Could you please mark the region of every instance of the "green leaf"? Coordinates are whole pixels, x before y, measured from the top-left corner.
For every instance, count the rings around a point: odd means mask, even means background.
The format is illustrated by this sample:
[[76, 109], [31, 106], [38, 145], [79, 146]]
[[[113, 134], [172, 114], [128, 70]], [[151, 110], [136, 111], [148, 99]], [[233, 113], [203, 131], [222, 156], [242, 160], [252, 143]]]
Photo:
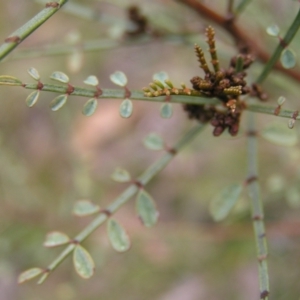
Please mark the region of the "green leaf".
[[121, 252], [127, 251], [130, 247], [130, 241], [128, 236], [126, 232], [122, 226], [115, 220], [110, 218], [107, 224], [107, 230], [108, 236], [112, 246], [116, 251]]
[[88, 100], [85, 104], [83, 108], [83, 109], [82, 113], [86, 116], [90, 116], [93, 115], [97, 108], [98, 102], [95, 98], [92, 98]]
[[112, 174], [111, 177], [114, 181], [119, 182], [123, 182], [121, 183], [128, 182], [131, 180], [131, 177], [128, 171], [124, 169], [120, 168], [116, 168]]
[[85, 279], [89, 278], [94, 274], [95, 266], [94, 262], [91, 256], [87, 250], [80, 245], [77, 245], [74, 250], [73, 255], [73, 262], [75, 269], [79, 276], [80, 276]]
[[0, 78], [0, 85], [4, 85], [17, 86], [21, 86], [22, 84], [22, 82], [17, 78], [12, 76], [6, 75], [1, 75]]
[[38, 81], [40, 80], [40, 76], [39, 73], [35, 68], [31, 67], [27, 70], [28, 73], [34, 80]]
[[82, 217], [94, 214], [100, 211], [100, 207], [91, 201], [89, 200], [80, 200], [76, 202], [73, 208], [73, 209], [72, 213], [77, 216]]
[[123, 100], [120, 106], [119, 110], [121, 117], [125, 118], [129, 118], [131, 116], [133, 109], [133, 105], [131, 100], [127, 99]]
[[136, 199], [136, 210], [138, 215], [146, 227], [151, 227], [156, 224], [159, 214], [156, 208], [155, 202], [152, 198], [146, 191], [142, 189], [139, 192]]
[[127, 78], [125, 74], [124, 73], [120, 71], [116, 71], [116, 72], [110, 75], [110, 77], [111, 81], [115, 84], [123, 87], [126, 86], [127, 82]]
[[300, 191], [298, 186], [293, 186], [289, 188], [288, 189], [286, 192], [286, 199], [290, 207], [294, 209], [299, 209], [300, 207]]
[[265, 128], [263, 130], [261, 134], [268, 141], [278, 145], [287, 146], [293, 146], [297, 144], [298, 140], [297, 132], [294, 130], [289, 129], [285, 124], [281, 123], [271, 123]]
[[69, 78], [65, 73], [58, 71], [54, 72], [53, 72], [50, 77], [52, 79], [56, 81], [62, 82], [63, 83], [67, 83], [69, 82]]
[[92, 75], [88, 76], [84, 81], [85, 84], [92, 86], [97, 86], [99, 83], [98, 78], [96, 76]]
[[294, 67], [295, 67], [296, 63], [296, 56], [295, 52], [290, 49], [286, 48], [286, 50], [285, 48], [281, 54], [280, 60], [282, 65], [285, 69], [290, 69]]
[[65, 234], [61, 232], [55, 231], [48, 233], [46, 237], [45, 241], [43, 245], [46, 247], [54, 247], [66, 244], [70, 242], [70, 238]]
[[233, 184], [221, 190], [215, 197], [214, 197], [210, 203], [210, 212], [212, 216], [215, 221], [221, 221], [225, 219], [233, 208], [237, 201], [241, 193], [243, 188], [241, 184]]
[[162, 138], [162, 137], [155, 133], [150, 133], [144, 140], [143, 142], [145, 147], [152, 150], [160, 150], [164, 149], [164, 142]]
[[52, 111], [56, 111], [63, 107], [67, 101], [68, 96], [66, 94], [64, 95], [60, 95], [53, 99], [50, 104], [50, 107]]
[[160, 114], [162, 118], [171, 118], [171, 117], [173, 113], [173, 108], [171, 104], [169, 103], [166, 103], [162, 104], [162, 105], [160, 109]]
[[37, 103], [40, 93], [40, 91], [38, 90], [36, 90], [34, 91], [28, 95], [25, 101], [27, 106], [30, 107], [31, 107]]
[[281, 106], [283, 105], [286, 100], [286, 98], [282, 96], [280, 96], [277, 100], [278, 105]]
[[18, 282], [19, 284], [24, 283], [24, 282], [32, 279], [44, 272], [44, 270], [40, 268], [31, 268], [21, 273], [18, 278]]
[[272, 25], [267, 27], [266, 31], [268, 35], [276, 37], [279, 36], [280, 30], [280, 28], [275, 24]]
[[157, 80], [161, 82], [162, 83], [166, 82], [164, 81], [170, 78], [169, 77], [167, 73], [163, 71], [161, 71], [159, 72], [154, 74], [153, 76], [153, 80]]

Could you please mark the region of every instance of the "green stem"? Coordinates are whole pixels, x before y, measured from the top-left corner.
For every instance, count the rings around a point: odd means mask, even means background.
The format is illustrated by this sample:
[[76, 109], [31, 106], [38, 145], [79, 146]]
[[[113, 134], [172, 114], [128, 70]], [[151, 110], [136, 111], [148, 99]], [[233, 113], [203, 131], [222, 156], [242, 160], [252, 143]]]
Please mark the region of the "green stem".
[[269, 74], [273, 67], [279, 59], [282, 52], [293, 39], [297, 32], [300, 26], [300, 10], [299, 10], [297, 15], [294, 20], [287, 32], [285, 36], [280, 42], [273, 54], [265, 66], [262, 72], [259, 76], [256, 81], [256, 83], [261, 84], [266, 78]]
[[233, 12], [233, 10], [234, 0], [226, 0], [228, 1], [227, 6], [227, 12], [230, 16]]
[[259, 272], [260, 294], [260, 299], [268, 300], [269, 288], [269, 278], [267, 262], [267, 245], [265, 231], [263, 206], [260, 193], [260, 188], [258, 180], [257, 159], [257, 138], [255, 134], [255, 125], [254, 114], [250, 112], [249, 116], [248, 131], [248, 177], [247, 181], [249, 196], [251, 200], [252, 208], [252, 214], [253, 224], [256, 246], [257, 256], [259, 264]]
[[[276, 109], [275, 107], [267, 106], [256, 104], [248, 104], [246, 108], [246, 110], [258, 113], [268, 114], [271, 115], [275, 115], [275, 111]], [[296, 110], [296, 112], [294, 111], [281, 109], [277, 116], [283, 117], [286, 118], [293, 118], [297, 120], [299, 120], [300, 118], [300, 113], [299, 116]], [[295, 112], [297, 114], [296, 119], [294, 116]]]
[[[58, 44], [48, 44], [43, 46], [39, 48], [35, 47], [34, 48], [30, 47], [20, 49], [11, 56], [9, 60], [15, 60], [29, 58], [33, 58], [50, 56], [65, 55], [71, 54], [75, 52], [93, 52], [103, 50], [108, 50], [114, 48], [135, 46], [138, 45], [145, 45], [152, 42], [156, 41], [155, 37], [149, 36], [142, 36], [136, 38], [133, 40], [127, 39], [120, 41], [106, 38], [84, 41], [74, 45]], [[199, 35], [200, 34], [191, 33], [189, 34], [165, 34], [159, 38], [165, 42], [178, 43], [191, 44], [190, 40]]]
[[251, 3], [250, 2], [253, 0], [241, 0], [240, 2], [234, 10], [234, 15], [237, 16], [241, 14], [242, 12], [243, 11], [244, 11], [247, 5]]
[[[139, 186], [135, 183], [133, 183], [120, 195], [101, 213], [82, 230], [74, 239], [77, 242], [67, 246], [60, 254], [47, 268], [45, 273], [43, 274], [38, 282], [40, 284], [44, 282], [50, 273], [52, 271], [69, 255], [71, 254], [75, 247], [76, 243], [80, 243], [84, 240], [101, 225], [107, 220], [110, 215], [115, 213], [119, 209], [135, 195], [139, 189]], [[159, 159], [141, 174], [137, 179], [140, 184], [145, 185], [156, 175], [163, 169], [168, 165], [168, 164], [181, 149], [195, 138], [201, 131], [205, 126], [202, 124], [198, 124], [197, 126], [193, 127], [190, 131], [186, 133], [172, 149], [172, 151], [168, 151]]]
[[[218, 99], [214, 98], [210, 98], [204, 95], [197, 91], [192, 91], [192, 95], [189, 96], [185, 94], [181, 95], [172, 95], [170, 102], [176, 103], [199, 104], [207, 104], [216, 105], [221, 103]], [[101, 89], [102, 93], [98, 98], [124, 99], [125, 92], [124, 89]], [[157, 97], [145, 97], [143, 92], [134, 90], [129, 92], [131, 92], [130, 99], [134, 100], [138, 100], [156, 102], [165, 102], [165, 96]], [[70, 96], [81, 96], [90, 98], [95, 97], [96, 89], [83, 88], [79, 87], [74, 87], [74, 89]], [[56, 85], [44, 84], [40, 91], [46, 91], [64, 94], [68, 92], [68, 86], [64, 85]], [[25, 84], [21, 86], [27, 89], [32, 89], [36, 90], [39, 86], [36, 84]]]
[[6, 42], [0, 46], [0, 61], [6, 56], [26, 38], [47, 20], [63, 6], [68, 0], [60, 0], [56, 2], [59, 4], [57, 7], [46, 7], [21, 27], [15, 31], [7, 38], [6, 37]]
[[[221, 101], [216, 98], [211, 98], [204, 95], [197, 91], [193, 91], [192, 95], [172, 95], [168, 101], [172, 103], [190, 104], [199, 105], [207, 104], [208, 105], [218, 105], [222, 104]], [[260, 104], [246, 104], [245, 110], [264, 114], [275, 115], [276, 107], [269, 106], [265, 106]], [[166, 101], [165, 96], [155, 97], [145, 97], [143, 91], [132, 90], [131, 93], [130, 99], [135, 100], [155, 102], [162, 103]], [[102, 93], [98, 98], [101, 99], [107, 98], [112, 99], [124, 99], [125, 94], [124, 89], [101, 89]], [[65, 85], [51, 84], [44, 84], [40, 91], [53, 92], [61, 94], [66, 94], [69, 88]], [[91, 98], [95, 96], [96, 89], [84, 88], [78, 87], [74, 87], [74, 89], [70, 96], [79, 96]], [[292, 118], [296, 120], [300, 120], [300, 112], [299, 114], [295, 111], [281, 109], [276, 116], [287, 118]], [[20, 80], [20, 83], [16, 85], [24, 87], [26, 89], [31, 89], [35, 90], [38, 88], [38, 84], [23, 84]], [[2, 81], [0, 85], [14, 86]]]

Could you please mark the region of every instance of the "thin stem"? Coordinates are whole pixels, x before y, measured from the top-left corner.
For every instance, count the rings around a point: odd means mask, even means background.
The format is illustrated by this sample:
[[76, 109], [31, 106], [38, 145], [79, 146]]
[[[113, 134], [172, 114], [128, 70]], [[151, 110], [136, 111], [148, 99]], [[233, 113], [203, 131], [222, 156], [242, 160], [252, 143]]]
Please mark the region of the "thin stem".
[[8, 37], [5, 39], [5, 43], [0, 46], [0, 61], [12, 51], [16, 47], [27, 37], [46, 21], [64, 5], [68, 0], [60, 0], [56, 2], [48, 2], [52, 4], [48, 7], [46, 3], [46, 7], [21, 27], [15, 31]]
[[300, 10], [299, 10], [297, 15], [294, 20], [287, 32], [285, 36], [280, 42], [275, 50], [273, 54], [265, 66], [262, 72], [259, 76], [256, 81], [260, 85], [266, 78], [280, 57], [280, 56], [282, 52], [289, 44], [293, 39], [297, 32], [300, 26]]
[[228, 1], [227, 6], [227, 11], [228, 15], [232, 15], [233, 11], [234, 0], [226, 0]]
[[[75, 249], [76, 243], [80, 243], [84, 240], [94, 231], [107, 220], [110, 215], [115, 213], [119, 209], [135, 195], [139, 189], [139, 186], [134, 182], [105, 209], [78, 234], [74, 239], [75, 243], [68, 245], [60, 254], [46, 269], [45, 273], [38, 282], [40, 284], [45, 280], [50, 273], [52, 271]], [[139, 176], [137, 180], [140, 184], [145, 185], [156, 175], [163, 169], [168, 165], [168, 164], [180, 150], [194, 139], [202, 130], [205, 126], [202, 124], [198, 124], [185, 134], [174, 147], [172, 151], [168, 151], [159, 159], [154, 163]]]
[[297, 111], [285, 110], [281, 109], [278, 114], [275, 114], [276, 107], [267, 106], [256, 104], [248, 104], [246, 108], [245, 109], [250, 111], [260, 113], [274, 115], [286, 118], [291, 118], [295, 116], [295, 112], [297, 115], [295, 119], [295, 120], [299, 120], [300, 118], [300, 114], [299, 117]]
[[253, 224], [256, 246], [257, 256], [259, 264], [259, 274], [260, 294], [260, 298], [267, 300], [269, 293], [269, 278], [267, 262], [267, 254], [268, 256], [264, 220], [263, 222], [264, 217], [263, 206], [260, 193], [260, 188], [258, 180], [257, 159], [257, 138], [255, 134], [255, 125], [254, 114], [250, 112], [249, 116], [248, 129], [248, 176], [247, 183], [250, 200], [251, 198], [252, 210], [252, 214]]
[[245, 9], [247, 5], [251, 3], [252, 0], [241, 0], [240, 2], [234, 10], [234, 15], [236, 16], [241, 14]]
[[[15, 60], [29, 58], [37, 58], [49, 56], [66, 55], [74, 53], [75, 51], [82, 52], [93, 52], [101, 50], [107, 50], [115, 48], [132, 46], [141, 45], [145, 45], [149, 43], [156, 42], [157, 38], [153, 36], [140, 36], [142, 37], [137, 37], [133, 40], [128, 39], [120, 40], [114, 40], [110, 38], [105, 38], [83, 41], [75, 45], [57, 44], [48, 44], [41, 47], [32, 47], [20, 48], [11, 56], [10, 56], [9, 60]], [[160, 40], [174, 44], [174, 42], [179, 43], [186, 44], [191, 44], [190, 40], [191, 40], [195, 37], [199, 37], [199, 33], [187, 33], [183, 34], [165, 34], [160, 36]]]
[[[193, 90], [191, 95], [181, 94], [183, 95], [172, 95], [170, 98], [170, 102], [176, 103], [193, 104], [207, 104], [216, 105], [221, 103], [218, 99], [214, 98], [210, 98], [204, 95], [197, 91]], [[145, 97], [144, 92], [140, 91], [134, 91], [130, 91], [130, 99], [134, 100], [138, 100], [154, 102], [165, 102], [165, 96], [157, 97]], [[124, 89], [101, 89], [102, 94], [96, 98], [100, 98], [123, 99], [125, 94]], [[77, 87], [72, 87], [74, 88], [70, 96], [77, 96], [90, 97], [90, 98], [94, 97], [97, 92], [96, 89], [92, 89]], [[64, 94], [68, 93], [68, 86], [64, 85], [57, 85], [43, 84], [43, 87], [39, 90]], [[28, 89], [38, 89], [38, 84], [25, 84], [21, 87]]]
[[[172, 103], [190, 104], [201, 105], [205, 104], [212, 105], [218, 105], [222, 104], [221, 101], [216, 98], [211, 98], [196, 91], [192, 90], [192, 95], [181, 94], [183, 95], [171, 95], [168, 101]], [[267, 106], [259, 104], [246, 104], [245, 110], [259, 113], [272, 115], [287, 118], [292, 118], [296, 120], [300, 120], [300, 113], [296, 111], [281, 109], [278, 113], [277, 107]], [[132, 90], [129, 98], [133, 100], [154, 102], [163, 103], [166, 101], [166, 96], [152, 97], [145, 97], [143, 91]], [[102, 93], [100, 96], [97, 96], [98, 99], [103, 99], [107, 98], [112, 99], [124, 99], [124, 89], [101, 89]], [[50, 84], [43, 84], [43, 87], [39, 90], [47, 92], [53, 92], [61, 94], [65, 94], [68, 92], [68, 88], [66, 85]], [[79, 96], [91, 98], [95, 97], [96, 89], [83, 88], [79, 87], [73, 87], [74, 89], [70, 96]], [[18, 84], [26, 89], [38, 89], [38, 84], [23, 84]], [[0, 82], [0, 85], [6, 85], [5, 82]]]
[[[216, 98], [210, 98], [204, 95], [197, 91], [193, 91], [193, 95], [171, 95], [168, 101], [172, 103], [191, 104], [201, 105], [205, 104], [212, 105], [220, 105], [221, 101]], [[277, 107], [267, 106], [259, 104], [246, 104], [245, 110], [259, 113], [266, 114], [288, 118], [292, 118], [296, 120], [300, 120], [300, 114], [296, 111], [282, 109], [275, 114]], [[140, 91], [132, 90], [131, 93], [130, 99], [134, 100], [155, 102], [162, 103], [166, 101], [165, 96], [155, 97], [145, 97], [144, 92]], [[99, 97], [98, 95], [97, 98], [102, 99], [108, 98], [111, 99], [124, 99], [124, 89], [101, 89], [102, 93]], [[79, 96], [91, 98], [95, 97], [96, 90], [87, 88], [75, 87], [70, 96]], [[44, 91], [53, 92], [61, 94], [66, 94], [69, 88], [65, 85], [58, 85], [43, 84], [43, 87], [39, 90]], [[38, 89], [38, 84], [26, 84], [20, 85], [21, 86], [27, 89]], [[0, 85], [4, 85], [6, 84], [0, 81]]]

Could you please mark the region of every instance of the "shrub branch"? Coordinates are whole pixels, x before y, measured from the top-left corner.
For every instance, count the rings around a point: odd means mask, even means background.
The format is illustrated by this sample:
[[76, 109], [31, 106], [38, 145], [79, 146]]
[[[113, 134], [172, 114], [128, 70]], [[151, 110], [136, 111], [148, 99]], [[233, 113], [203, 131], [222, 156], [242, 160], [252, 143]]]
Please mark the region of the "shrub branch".
[[300, 26], [300, 11], [299, 9], [298, 13], [293, 22], [289, 28], [284, 38], [280, 40], [279, 44], [278, 45], [273, 54], [267, 63], [266, 63], [262, 72], [257, 79], [256, 82], [260, 84], [264, 81], [269, 74], [270, 72], [277, 62], [282, 52], [293, 39], [297, 32]]
[[252, 206], [252, 216], [256, 247], [259, 271], [260, 295], [260, 299], [268, 300], [269, 290], [269, 278], [267, 262], [267, 254], [268, 256], [266, 237], [265, 231], [264, 218], [263, 205], [260, 193], [260, 188], [258, 180], [257, 159], [257, 138], [255, 132], [256, 132], [254, 116], [253, 113], [249, 113], [248, 132], [248, 173], [247, 184], [249, 196]]
[[156, 175], [165, 168], [168, 164], [174, 157], [182, 148], [193, 140], [202, 130], [205, 126], [202, 124], [198, 124], [185, 134], [174, 147], [169, 150], [159, 159], [154, 163], [147, 169], [122, 193], [105, 209], [80, 232], [74, 239], [74, 243], [68, 245], [52, 263], [46, 268], [44, 273], [38, 282], [40, 284], [45, 281], [48, 276], [67, 256], [71, 254], [77, 244], [82, 242], [84, 240], [93, 232], [107, 220], [109, 216], [113, 214], [134, 196], [138, 192], [140, 185], [144, 186]]
[[0, 46], [0, 61], [5, 57], [25, 39], [47, 20], [63, 6], [68, 0], [58, 0], [60, 1], [46, 3], [46, 7], [21, 27], [8, 36], [5, 40], [5, 43]]

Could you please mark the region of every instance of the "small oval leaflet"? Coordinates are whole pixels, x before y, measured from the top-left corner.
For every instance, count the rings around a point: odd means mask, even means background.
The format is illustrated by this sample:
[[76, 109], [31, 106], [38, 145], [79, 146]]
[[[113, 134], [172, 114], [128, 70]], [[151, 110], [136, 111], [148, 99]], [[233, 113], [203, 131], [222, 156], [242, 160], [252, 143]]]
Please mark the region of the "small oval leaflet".
[[131, 115], [133, 111], [133, 105], [131, 100], [127, 99], [123, 100], [121, 104], [119, 110], [119, 114], [120, 112], [121, 117], [125, 118], [129, 118]]
[[1, 75], [0, 78], [0, 85], [5, 85], [18, 86], [22, 85], [22, 81], [15, 77], [7, 75]]
[[290, 119], [288, 122], [288, 127], [289, 129], [293, 129], [296, 121], [294, 120], [296, 119]]
[[120, 168], [116, 168], [112, 174], [111, 177], [114, 181], [123, 183], [128, 182], [131, 180], [131, 177], [128, 171], [124, 169]]
[[54, 231], [49, 233], [48, 233], [46, 237], [45, 241], [43, 245], [45, 246], [43, 247], [54, 247], [66, 244], [70, 242], [70, 238], [64, 233], [56, 231]]
[[94, 262], [91, 256], [87, 250], [80, 245], [77, 245], [74, 250], [73, 255], [73, 263], [76, 271], [78, 275], [85, 279], [89, 278], [94, 274], [95, 266]]
[[63, 83], [67, 83], [69, 82], [69, 78], [65, 73], [58, 71], [56, 71], [52, 73], [50, 77], [52, 79], [56, 81], [58, 81]]
[[51, 101], [50, 106], [50, 107], [52, 111], [56, 111], [63, 107], [67, 101], [68, 96], [66, 95], [60, 95], [58, 96]]
[[297, 132], [294, 130], [290, 130], [285, 124], [281, 123], [271, 123], [265, 128], [263, 130], [261, 134], [268, 141], [278, 145], [287, 146], [293, 146], [297, 144], [298, 140]]
[[298, 186], [291, 186], [286, 192], [286, 198], [287, 202], [291, 208], [295, 209], [299, 209], [300, 207], [300, 191]]
[[295, 67], [296, 63], [296, 56], [295, 52], [290, 49], [286, 48], [286, 50], [285, 48], [281, 54], [280, 60], [282, 64], [282, 65], [285, 69], [289, 69]]
[[162, 83], [164, 83], [166, 79], [167, 81], [169, 78], [168, 74], [166, 72], [162, 71], [159, 72], [154, 74], [153, 76], [153, 80], [157, 80], [161, 82]]
[[99, 83], [98, 78], [96, 76], [92, 75], [88, 76], [84, 81], [85, 84], [92, 86], [97, 86]]
[[36, 90], [34, 91], [28, 95], [25, 101], [27, 106], [30, 107], [34, 106], [37, 102], [39, 98], [40, 92], [40, 90]]
[[130, 247], [130, 241], [128, 236], [125, 230], [117, 221], [113, 219], [109, 219], [107, 225], [107, 231], [110, 242], [112, 246], [115, 250], [119, 252], [123, 252], [127, 251]]
[[30, 76], [35, 80], [37, 81], [40, 80], [40, 76], [39, 73], [35, 68], [31, 67], [27, 70], [27, 71]]
[[68, 71], [75, 73], [79, 72], [82, 68], [84, 60], [84, 56], [82, 52], [83, 51], [76, 51], [72, 52], [67, 58], [67, 63]]
[[214, 197], [210, 203], [210, 211], [212, 218], [213, 216], [214, 221], [221, 221], [225, 219], [233, 208], [237, 201], [242, 191], [242, 185], [240, 184], [233, 184], [221, 190], [215, 197]]
[[94, 214], [100, 211], [100, 207], [91, 201], [89, 200], [80, 200], [76, 202], [73, 208], [73, 209], [72, 213], [77, 216], [82, 217]]
[[146, 191], [142, 189], [139, 192], [136, 199], [136, 210], [138, 215], [146, 227], [151, 227], [156, 224], [159, 214], [156, 208], [155, 202], [152, 198]]
[[85, 116], [90, 116], [94, 114], [96, 110], [98, 105], [98, 101], [94, 98], [92, 98], [88, 100], [84, 105], [82, 112]]
[[283, 105], [286, 100], [286, 98], [282, 96], [280, 96], [277, 100], [278, 105], [281, 106]]
[[160, 109], [160, 114], [162, 118], [171, 118], [171, 117], [173, 113], [173, 106], [169, 103], [166, 103], [162, 104], [162, 105]]
[[152, 150], [160, 150], [164, 149], [164, 142], [162, 138], [162, 137], [155, 133], [150, 133], [144, 140], [143, 142], [145, 147]]
[[43, 273], [44, 271], [43, 269], [39, 268], [31, 268], [21, 273], [18, 278], [18, 283], [20, 284], [25, 282], [26, 281], [30, 280]]
[[280, 32], [280, 28], [275, 24], [272, 25], [267, 27], [266, 31], [268, 35], [275, 37], [277, 37], [278, 36]]
[[110, 75], [110, 77], [111, 81], [115, 84], [123, 87], [126, 86], [127, 82], [127, 78], [125, 74], [124, 73], [120, 71], [116, 71], [116, 72]]

